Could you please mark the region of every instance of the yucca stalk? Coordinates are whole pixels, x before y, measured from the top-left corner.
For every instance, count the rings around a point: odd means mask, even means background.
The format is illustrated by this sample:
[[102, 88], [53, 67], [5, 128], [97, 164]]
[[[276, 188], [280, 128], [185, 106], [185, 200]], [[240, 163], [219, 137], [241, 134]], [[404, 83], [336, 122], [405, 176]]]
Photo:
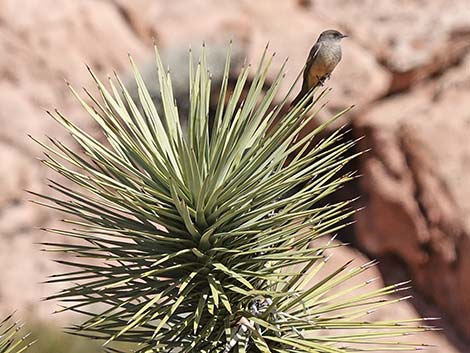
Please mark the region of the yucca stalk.
[[23, 326], [22, 324], [13, 320], [13, 315], [11, 315], [0, 321], [0, 353], [19, 353], [23, 352], [31, 346], [34, 342], [28, 342], [29, 333], [21, 335]]
[[[341, 228], [352, 213], [350, 201], [331, 204], [319, 203], [354, 176], [340, 172], [344, 165], [357, 155], [344, 155], [355, 143], [344, 139], [342, 129], [334, 132], [311, 148], [306, 146], [324, 130], [328, 122], [301, 138], [297, 137], [301, 129], [313, 119], [324, 93], [311, 93], [289, 110], [284, 109], [287, 97], [273, 109], [273, 102], [283, 77], [284, 65], [265, 92], [266, 78], [272, 58], [265, 53], [251, 80], [249, 65], [242, 69], [233, 89], [229, 90], [230, 49], [227, 58], [215, 116], [209, 116], [211, 82], [203, 48], [200, 60], [196, 66], [190, 53], [190, 109], [187, 132], [182, 129], [170, 78], [156, 49], [157, 77], [161, 92], [162, 107], [155, 107], [138, 69], [130, 58], [138, 90], [138, 100], [134, 101], [117, 75], [106, 85], [90, 70], [100, 94], [99, 99], [88, 92], [86, 101], [71, 87], [72, 92], [101, 129], [107, 140], [104, 144], [80, 128], [58, 111], [49, 114], [66, 128], [81, 148], [81, 153], [51, 137], [49, 144], [41, 143], [46, 151], [46, 165], [73, 183], [75, 188], [52, 180], [50, 187], [65, 197], [59, 198], [42, 195], [47, 205], [73, 216], [65, 221], [75, 227], [70, 230], [48, 230], [75, 240], [73, 245], [62, 241], [45, 243], [49, 250], [67, 253], [72, 259], [59, 262], [74, 267], [72, 271], [52, 276], [50, 282], [67, 282], [68, 288], [49, 298], [64, 302], [64, 309], [87, 315], [83, 324], [72, 328], [76, 334], [105, 340], [105, 344], [115, 341], [137, 343], [137, 352], [314, 352], [337, 353], [356, 351], [413, 350], [415, 345], [396, 342], [394, 337], [428, 329], [417, 320], [405, 322], [368, 322], [364, 317], [372, 310], [402, 299], [383, 299], [387, 295], [399, 291], [402, 285], [392, 286], [352, 296], [353, 291], [366, 286], [369, 282], [339, 290], [338, 286], [366, 270], [371, 264], [351, 269], [346, 264], [330, 274], [320, 275], [325, 262], [325, 250], [335, 246], [327, 243], [311, 246], [312, 242]], [[344, 111], [329, 120], [336, 120]], [[248, 94], [241, 100], [244, 89]]]

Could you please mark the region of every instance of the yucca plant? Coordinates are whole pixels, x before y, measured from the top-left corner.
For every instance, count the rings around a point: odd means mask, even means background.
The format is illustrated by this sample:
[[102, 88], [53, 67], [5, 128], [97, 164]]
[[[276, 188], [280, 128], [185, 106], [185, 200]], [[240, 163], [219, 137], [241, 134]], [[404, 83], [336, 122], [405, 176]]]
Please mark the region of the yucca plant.
[[35, 342], [28, 342], [29, 333], [22, 334], [23, 330], [23, 325], [17, 321], [13, 321], [13, 315], [10, 315], [4, 319], [0, 323], [0, 353], [19, 353], [23, 352], [31, 346]]
[[[157, 80], [161, 91], [162, 107], [155, 107], [135, 63], [130, 59], [138, 90], [136, 102], [116, 74], [106, 85], [90, 70], [99, 92], [99, 98], [86, 91], [88, 98], [84, 99], [71, 87], [72, 92], [102, 130], [106, 144], [86, 132], [58, 111], [49, 114], [67, 129], [80, 147], [80, 152], [51, 137], [49, 143], [41, 143], [46, 151], [45, 164], [76, 186], [54, 181], [49, 185], [64, 197], [41, 196], [47, 205], [70, 215], [68, 230], [52, 229], [48, 230], [76, 241], [46, 242], [47, 249], [68, 254], [69, 258], [60, 262], [73, 268], [68, 272], [52, 276], [49, 282], [65, 282], [69, 287], [48, 299], [63, 301], [63, 309], [87, 315], [83, 323], [69, 329], [76, 334], [104, 340], [108, 350], [117, 352], [112, 342], [135, 343], [137, 352], [202, 352], [206, 353], [251, 352], [311, 352], [338, 353], [358, 351], [415, 350], [417, 345], [404, 343], [395, 337], [429, 329], [417, 319], [404, 322], [369, 322], [365, 316], [373, 310], [402, 299], [384, 297], [403, 289], [401, 284], [354, 295], [354, 291], [367, 286], [369, 282], [340, 289], [340, 285], [368, 269], [374, 263], [350, 269], [348, 263], [325, 275], [320, 271], [326, 260], [325, 250], [337, 245], [315, 241], [340, 229], [352, 213], [351, 200], [328, 205], [324, 199], [355, 176], [340, 171], [356, 154], [345, 155], [355, 141], [345, 141], [342, 129], [332, 133], [310, 146], [329, 123], [341, 116], [344, 111], [302, 138], [297, 134], [313, 119], [326, 92], [312, 92], [295, 106], [286, 110], [287, 96], [276, 106], [274, 101], [283, 77], [285, 65], [269, 85], [266, 78], [272, 58], [265, 52], [258, 67], [250, 77], [250, 65], [242, 69], [233, 87], [229, 91], [230, 49], [227, 56], [224, 77], [214, 115], [210, 117], [211, 80], [203, 50], [198, 63], [189, 55], [190, 76], [189, 117], [179, 117], [170, 77], [156, 49]], [[188, 118], [187, 132], [180, 125], [181, 118]]]

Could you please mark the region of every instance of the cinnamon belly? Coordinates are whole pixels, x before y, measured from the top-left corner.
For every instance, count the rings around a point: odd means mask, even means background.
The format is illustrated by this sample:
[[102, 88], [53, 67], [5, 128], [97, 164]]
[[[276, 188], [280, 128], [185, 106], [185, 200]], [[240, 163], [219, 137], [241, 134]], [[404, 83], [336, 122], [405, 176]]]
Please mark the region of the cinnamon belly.
[[309, 87], [316, 86], [320, 80], [324, 78], [332, 72], [338, 62], [337, 58], [333, 55], [320, 55], [314, 60], [316, 61], [312, 64], [308, 74], [308, 83]]

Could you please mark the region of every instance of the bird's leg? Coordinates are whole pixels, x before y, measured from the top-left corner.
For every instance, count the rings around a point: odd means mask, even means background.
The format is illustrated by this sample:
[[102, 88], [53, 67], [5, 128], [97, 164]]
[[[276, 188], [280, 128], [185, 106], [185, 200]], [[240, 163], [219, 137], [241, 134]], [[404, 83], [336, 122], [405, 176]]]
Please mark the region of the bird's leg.
[[317, 80], [318, 80], [317, 86], [324, 86], [326, 80], [329, 79], [330, 79], [330, 74], [327, 74], [321, 77], [317, 76]]
[[317, 86], [322, 86], [324, 85], [325, 77], [326, 76], [321, 77], [317, 76]]
[[324, 75], [323, 77], [319, 78], [317, 77], [319, 81], [318, 80], [318, 85], [321, 86], [323, 86], [324, 85], [326, 80], [329, 80], [331, 75], [329, 74]]

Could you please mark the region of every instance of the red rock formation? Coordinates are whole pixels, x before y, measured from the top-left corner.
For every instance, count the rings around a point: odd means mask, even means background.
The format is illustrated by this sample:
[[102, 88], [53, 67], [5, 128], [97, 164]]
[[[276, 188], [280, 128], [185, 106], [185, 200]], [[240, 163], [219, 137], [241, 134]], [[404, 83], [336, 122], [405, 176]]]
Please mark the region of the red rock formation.
[[365, 135], [362, 147], [372, 148], [361, 161], [361, 171], [364, 176], [361, 180], [366, 209], [358, 214], [358, 240], [371, 253], [378, 256], [393, 254], [402, 259], [409, 267], [419, 289], [437, 303], [470, 338], [470, 323], [467, 319], [470, 315], [470, 283], [468, 275], [470, 268], [470, 192], [468, 175], [470, 175], [470, 54], [462, 64], [439, 78], [414, 89], [408, 94], [395, 96], [377, 104], [353, 121], [358, 135]]

